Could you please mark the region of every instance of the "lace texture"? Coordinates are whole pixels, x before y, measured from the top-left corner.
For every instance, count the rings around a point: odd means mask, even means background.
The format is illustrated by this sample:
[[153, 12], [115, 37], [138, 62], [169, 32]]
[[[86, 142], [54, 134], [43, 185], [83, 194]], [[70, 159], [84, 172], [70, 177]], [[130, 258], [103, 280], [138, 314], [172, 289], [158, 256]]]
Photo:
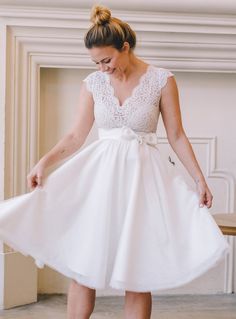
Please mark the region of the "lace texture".
[[127, 126], [136, 131], [151, 132], [156, 132], [158, 120], [160, 112], [159, 106], [161, 95], [161, 90], [165, 85], [169, 76], [175, 76], [172, 72], [167, 69], [154, 67], [156, 66], [149, 65], [145, 73], [141, 77], [137, 86], [133, 89], [132, 93], [121, 106], [118, 99], [114, 94], [114, 90], [110, 82], [109, 75], [100, 71], [91, 72], [84, 80], [88, 90], [92, 93], [94, 101], [94, 113], [95, 121], [98, 127], [107, 129]]

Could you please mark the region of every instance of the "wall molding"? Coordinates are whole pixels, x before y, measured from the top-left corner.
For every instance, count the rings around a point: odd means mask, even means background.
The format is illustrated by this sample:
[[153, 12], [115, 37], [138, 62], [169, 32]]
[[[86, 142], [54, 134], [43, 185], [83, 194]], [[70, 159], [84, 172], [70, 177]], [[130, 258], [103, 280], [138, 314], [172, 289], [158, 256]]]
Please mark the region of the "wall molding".
[[[137, 30], [138, 43], [136, 51], [138, 55], [153, 64], [162, 67], [167, 67], [173, 71], [198, 72], [236, 73], [236, 21], [233, 30], [224, 30], [224, 26], [219, 33], [220, 26], [209, 27], [207, 31], [203, 31], [208, 28], [204, 25], [197, 25], [193, 28], [192, 24], [187, 25], [188, 32], [181, 30], [181, 24], [174, 24], [168, 25], [166, 22], [162, 24], [154, 23], [149, 25], [149, 28], [140, 22], [139, 25], [134, 25], [134, 29]], [[44, 28], [34, 24], [30, 26], [23, 26], [17, 25], [11, 26], [7, 25], [6, 29], [12, 29], [14, 39], [23, 45], [31, 44], [37, 53], [37, 43], [41, 46], [47, 47], [47, 54], [54, 54], [57, 56], [61, 53], [69, 55], [73, 58], [77, 59], [83, 56], [87, 61], [88, 68], [92, 67], [87, 51], [84, 47], [83, 38], [87, 26], [80, 19], [81, 26], [56, 26], [44, 23]], [[67, 50], [66, 46], [71, 49]]]
[[[143, 11], [152, 12], [166, 12], [205, 13], [216, 14], [222, 13], [230, 15], [236, 13], [236, 4], [234, 0], [226, 0], [223, 2], [216, 2], [213, 0], [203, 1], [205, 0], [194, 0], [190, 1], [182, 0], [168, 0], [168, 3], [164, 0], [152, 1], [154, 0], [146, 0], [145, 2], [141, 0], [130, 0], [127, 4], [127, 1], [123, 0], [116, 2], [109, 0], [104, 0], [102, 3], [107, 6], [113, 10], [119, 10], [125, 8], [131, 11], [135, 10], [143, 12]], [[30, 8], [37, 9], [42, 8], [51, 10], [60, 8], [62, 10], [77, 10], [83, 8], [90, 8], [94, 4], [94, 0], [59, 0], [55, 1], [39, 0], [34, 0], [33, 2], [29, 0], [0, 0], [0, 6], [3, 7]]]

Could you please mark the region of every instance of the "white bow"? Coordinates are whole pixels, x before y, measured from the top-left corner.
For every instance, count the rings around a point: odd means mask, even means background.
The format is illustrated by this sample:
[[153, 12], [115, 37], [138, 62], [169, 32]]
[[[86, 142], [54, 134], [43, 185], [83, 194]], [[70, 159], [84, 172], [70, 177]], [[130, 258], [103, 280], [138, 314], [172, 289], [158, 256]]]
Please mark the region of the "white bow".
[[122, 135], [121, 133], [122, 138], [129, 140], [136, 138], [137, 139], [139, 144], [146, 143], [150, 145], [157, 145], [158, 141], [157, 135], [154, 133], [153, 132], [147, 133], [143, 135], [136, 133], [135, 131], [128, 127], [123, 127], [122, 130]]

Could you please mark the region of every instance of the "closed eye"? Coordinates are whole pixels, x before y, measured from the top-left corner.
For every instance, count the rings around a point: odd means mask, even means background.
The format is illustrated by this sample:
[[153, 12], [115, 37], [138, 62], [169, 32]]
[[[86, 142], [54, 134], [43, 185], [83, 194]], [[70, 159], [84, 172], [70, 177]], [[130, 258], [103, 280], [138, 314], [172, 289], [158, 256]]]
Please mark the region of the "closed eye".
[[[105, 61], [101, 62], [106, 64], [110, 62], [112, 60], [110, 59]], [[96, 64], [99, 64], [99, 62], [96, 62]]]

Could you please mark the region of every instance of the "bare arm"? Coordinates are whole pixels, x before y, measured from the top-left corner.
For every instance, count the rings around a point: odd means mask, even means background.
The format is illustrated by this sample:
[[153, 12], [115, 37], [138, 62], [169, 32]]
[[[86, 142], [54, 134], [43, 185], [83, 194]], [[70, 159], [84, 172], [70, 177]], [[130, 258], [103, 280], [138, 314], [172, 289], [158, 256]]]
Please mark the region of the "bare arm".
[[177, 85], [174, 77], [169, 77], [167, 83], [162, 89], [162, 92], [160, 104], [160, 108], [169, 143], [176, 154], [196, 183], [197, 185], [200, 197], [200, 204], [206, 204], [209, 208], [212, 204], [212, 199], [213, 197], [207, 185], [203, 174], [198, 163], [193, 150], [191, 144], [188, 139], [183, 128], [182, 123], [180, 107], [179, 102], [179, 97]]
[[33, 168], [27, 176], [27, 183], [29, 188], [33, 189], [38, 186], [42, 186], [42, 182], [44, 174], [45, 169], [50, 166], [74, 153], [76, 151], [82, 146], [89, 132], [92, 127], [94, 120], [94, 103], [92, 95], [87, 89], [85, 83], [83, 83], [80, 91], [78, 104], [78, 108], [74, 123], [70, 130], [65, 135], [50, 151], [43, 156]]
[[83, 81], [80, 91], [77, 112], [73, 126], [71, 128], [65, 136], [47, 153], [41, 158], [39, 162], [45, 166], [43, 167], [47, 167], [69, 156], [79, 149], [83, 144], [88, 134], [92, 127], [94, 120], [94, 104], [92, 94], [88, 91], [84, 82]]

